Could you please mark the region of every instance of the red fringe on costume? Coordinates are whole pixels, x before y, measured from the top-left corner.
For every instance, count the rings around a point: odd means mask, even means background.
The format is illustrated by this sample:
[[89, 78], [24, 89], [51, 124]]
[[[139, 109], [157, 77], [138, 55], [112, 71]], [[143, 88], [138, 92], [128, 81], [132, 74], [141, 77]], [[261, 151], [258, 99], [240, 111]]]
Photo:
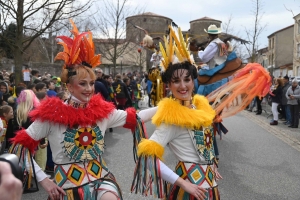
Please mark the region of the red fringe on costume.
[[115, 108], [113, 104], [104, 100], [100, 95], [94, 95], [88, 103], [86, 108], [75, 108], [72, 106], [65, 104], [60, 99], [55, 97], [44, 100], [39, 107], [31, 112], [30, 115], [33, 121], [37, 119], [44, 121], [50, 121], [56, 123], [67, 125], [71, 127], [75, 125], [87, 126], [96, 123], [96, 121], [101, 121], [101, 119], [108, 118], [109, 115]]
[[21, 130], [16, 132], [16, 136], [13, 138], [11, 140], [13, 144], [13, 146], [17, 144], [23, 144], [21, 145], [25, 147], [33, 154], [36, 147], [38, 146], [39, 142], [30, 137], [25, 130], [26, 129]]
[[269, 74], [260, 64], [256, 63], [249, 63], [243, 68], [239, 70], [233, 75], [233, 79], [226, 84], [211, 93], [207, 97], [209, 102], [213, 102], [212, 106], [216, 112], [217, 116], [214, 122], [221, 122], [223, 118], [229, 117], [234, 115], [247, 107], [256, 96], [263, 97], [267, 94], [270, 88], [271, 84], [271, 78]]

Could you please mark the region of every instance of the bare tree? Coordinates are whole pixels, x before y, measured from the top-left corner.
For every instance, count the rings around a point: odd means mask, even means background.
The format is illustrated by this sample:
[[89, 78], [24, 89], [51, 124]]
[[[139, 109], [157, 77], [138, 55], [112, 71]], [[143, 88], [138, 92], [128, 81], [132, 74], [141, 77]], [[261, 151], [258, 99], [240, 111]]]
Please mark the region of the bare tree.
[[[129, 46], [130, 41], [126, 36], [126, 20], [125, 22], [126, 17], [139, 13], [142, 9], [134, 8], [129, 6], [129, 0], [105, 0], [101, 2], [101, 10], [104, 11], [98, 14], [101, 16], [94, 17], [95, 23], [97, 25], [99, 33], [101, 38], [104, 38], [105, 42], [99, 45], [99, 49], [102, 56], [113, 63], [114, 70], [113, 73], [115, 74], [116, 71], [117, 59], [127, 52], [131, 50]], [[139, 45], [137, 45], [134, 50], [136, 51]]]
[[0, 0], [0, 31], [3, 32], [11, 21], [17, 25], [16, 33], [16, 37], [14, 41], [9, 40], [0, 34], [1, 39], [6, 41], [13, 51], [14, 55], [15, 69], [16, 83], [22, 82], [22, 73], [21, 73], [23, 62], [23, 54], [26, 49], [30, 46], [35, 39], [39, 37], [51, 28], [54, 23], [60, 21], [64, 21], [67, 19], [72, 18], [81, 14], [88, 10], [92, 6], [92, 1], [88, 1], [88, 3], [78, 3], [73, 0], [59, 0], [61, 1], [53, 0]]
[[253, 4], [253, 9], [251, 12], [253, 16], [254, 20], [254, 22], [253, 26], [245, 27], [245, 31], [247, 36], [248, 41], [250, 41], [250, 45], [246, 45], [246, 49], [250, 58], [250, 62], [255, 62], [256, 60], [257, 55], [257, 51], [259, 48], [258, 39], [261, 34], [265, 29], [267, 25], [268, 24], [261, 24], [261, 20], [263, 16], [263, 7], [262, 0], [252, 0]]

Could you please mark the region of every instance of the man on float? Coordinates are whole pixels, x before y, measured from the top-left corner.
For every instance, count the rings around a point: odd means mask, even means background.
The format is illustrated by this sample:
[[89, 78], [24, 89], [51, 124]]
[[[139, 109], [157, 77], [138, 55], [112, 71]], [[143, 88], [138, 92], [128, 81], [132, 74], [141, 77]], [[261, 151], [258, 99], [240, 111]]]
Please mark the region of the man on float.
[[200, 59], [201, 59], [203, 63], [207, 63], [208, 64], [201, 67], [203, 69], [211, 69], [225, 62], [227, 58], [227, 52], [225, 43], [221, 40], [218, 37], [221, 32], [221, 28], [217, 28], [217, 26], [213, 24], [208, 27], [208, 30], [204, 29], [205, 32], [208, 33], [209, 39], [209, 44], [202, 52], [202, 50], [198, 52], [198, 55]]
[[162, 55], [158, 46], [155, 47], [155, 52], [153, 53], [151, 57], [150, 62], [152, 62], [152, 68], [156, 68], [156, 67], [160, 69], [160, 64], [162, 57]]

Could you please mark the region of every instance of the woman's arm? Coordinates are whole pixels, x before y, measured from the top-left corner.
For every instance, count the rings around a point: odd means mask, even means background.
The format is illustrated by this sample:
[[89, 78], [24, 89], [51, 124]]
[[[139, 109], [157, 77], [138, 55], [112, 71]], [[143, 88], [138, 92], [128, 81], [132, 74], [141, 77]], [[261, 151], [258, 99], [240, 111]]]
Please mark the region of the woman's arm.
[[[130, 109], [126, 109], [126, 111], [121, 110], [117, 110], [117, 109], [113, 111], [108, 120], [107, 128], [108, 127], [110, 128], [123, 126], [126, 128], [135, 128], [135, 127], [137, 123], [136, 110], [133, 108], [128, 108]], [[151, 108], [144, 110], [143, 110], [138, 113], [138, 115], [144, 123], [145, 122], [149, 121], [153, 117], [157, 110], [157, 107], [153, 107], [155, 108]]]
[[157, 110], [157, 107], [152, 107], [154, 108], [150, 108], [143, 110], [141, 110], [138, 114], [138, 115], [141, 119], [143, 122], [147, 122], [150, 121], [155, 114]]

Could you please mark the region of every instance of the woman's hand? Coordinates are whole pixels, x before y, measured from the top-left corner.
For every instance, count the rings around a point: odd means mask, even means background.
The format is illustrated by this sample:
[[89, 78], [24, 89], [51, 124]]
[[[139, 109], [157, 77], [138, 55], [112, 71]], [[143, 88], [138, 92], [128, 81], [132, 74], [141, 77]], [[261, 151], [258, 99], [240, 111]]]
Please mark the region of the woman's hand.
[[218, 171], [216, 167], [215, 170], [215, 175], [216, 181], [220, 181], [218, 180], [223, 179], [219, 172]]
[[42, 150], [43, 149], [48, 146], [48, 141], [45, 141], [47, 142], [41, 145], [40, 143], [39, 146]]
[[1, 200], [21, 200], [22, 196], [23, 190], [22, 182], [13, 175], [11, 170], [11, 166], [6, 162], [0, 161], [0, 188]]
[[66, 195], [66, 194], [63, 189], [56, 185], [53, 181], [48, 178], [43, 179], [40, 183], [45, 190], [46, 190], [49, 195], [51, 199], [52, 200], [59, 200], [61, 195], [61, 194]]
[[206, 198], [205, 194], [207, 191], [207, 190], [195, 184], [193, 184], [189, 182], [185, 181], [186, 182], [185, 187], [182, 187], [182, 189], [183, 189], [188, 193], [194, 196], [198, 200], [204, 200]]
[[204, 200], [206, 198], [205, 194], [207, 191], [207, 190], [195, 184], [189, 183], [191, 182], [186, 181], [179, 177], [176, 181], [175, 184], [182, 188], [183, 190], [192, 195], [198, 200]]

